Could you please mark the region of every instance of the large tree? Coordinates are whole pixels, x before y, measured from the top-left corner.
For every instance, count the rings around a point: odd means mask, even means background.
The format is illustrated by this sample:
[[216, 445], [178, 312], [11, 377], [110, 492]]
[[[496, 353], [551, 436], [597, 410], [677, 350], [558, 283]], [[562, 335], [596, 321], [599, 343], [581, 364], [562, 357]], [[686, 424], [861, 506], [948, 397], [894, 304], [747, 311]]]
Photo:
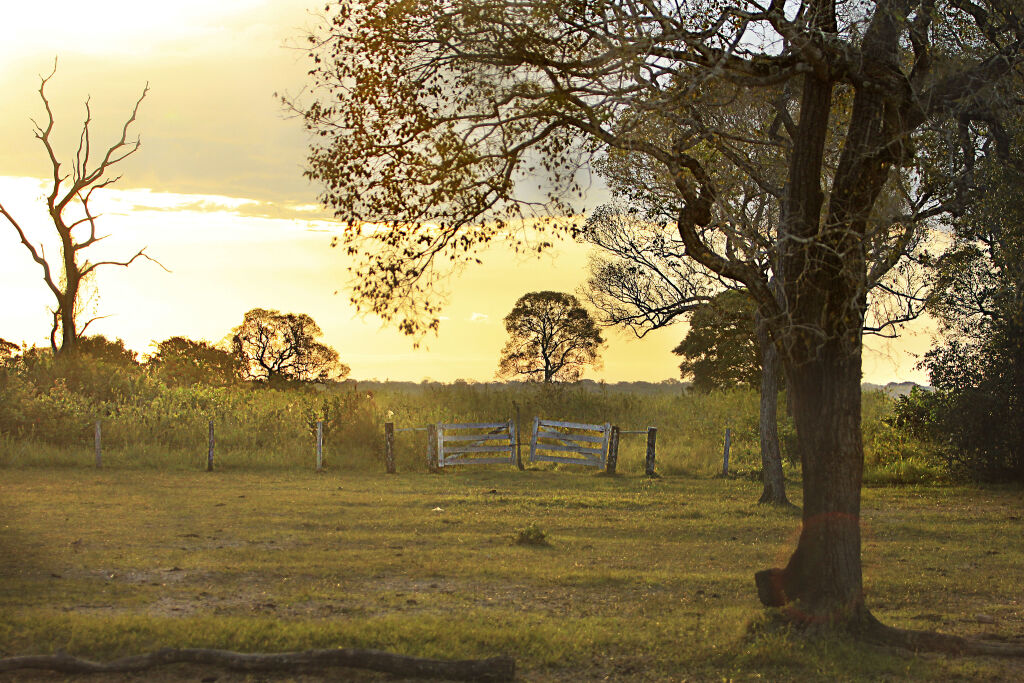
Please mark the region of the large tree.
[[155, 352], [147, 359], [146, 364], [165, 382], [171, 385], [189, 386], [196, 384], [227, 385], [236, 380], [241, 370], [238, 357], [230, 351], [219, 348], [205, 341], [197, 341], [176, 335], [159, 343]]
[[113, 174], [113, 168], [139, 150], [140, 139], [129, 140], [128, 131], [136, 119], [140, 104], [148, 92], [148, 84], [143, 90], [122, 127], [120, 137], [104, 150], [93, 146], [90, 127], [92, 123], [90, 101], [85, 100], [85, 115], [72, 165], [69, 171], [65, 171], [53, 144], [54, 116], [45, 89], [56, 70], [56, 63], [53, 72], [41, 79], [39, 94], [46, 112], [44, 123], [34, 122], [34, 134], [44, 147], [52, 168], [52, 186], [45, 199], [47, 211], [60, 245], [59, 254], [47, 256], [42, 245], [34, 242], [20, 222], [0, 203], [0, 212], [7, 220], [34, 261], [42, 268], [44, 281], [56, 300], [56, 306], [52, 310], [51, 347], [56, 355], [74, 351], [78, 341], [96, 318], [82, 321], [81, 287], [103, 266], [127, 267], [140, 258], [151, 259], [143, 248], [127, 259], [90, 261], [83, 253], [107, 237], [98, 233], [96, 221], [98, 217], [89, 206], [93, 192], [113, 185], [121, 176]]
[[322, 335], [322, 330], [308, 314], [280, 313], [279, 311], [257, 308], [246, 313], [241, 324], [233, 330], [232, 343], [233, 354], [244, 376], [251, 380], [272, 383], [283, 381], [318, 381], [343, 379], [351, 368], [340, 362], [338, 351], [316, 340]]
[[[586, 293], [591, 304], [598, 310], [602, 323], [627, 327], [639, 337], [689, 318], [692, 328], [676, 351], [684, 356], [684, 375], [692, 370], [697, 388], [731, 383], [728, 375], [714, 376], [715, 367], [728, 373], [745, 364], [750, 385], [761, 387], [759, 415], [763, 489], [760, 502], [788, 506], [778, 435], [778, 391], [781, 369], [778, 352], [766, 320], [742, 285], [724, 279], [685, 256], [685, 246], [665, 211], [665, 198], [672, 193], [643, 156], [627, 151], [610, 151], [596, 166], [622, 201], [600, 207], [589, 214], [581, 234], [583, 240], [599, 248], [590, 258]], [[923, 312], [926, 281], [918, 261], [927, 251], [919, 238], [906, 241], [905, 252], [870, 292], [864, 333], [893, 337], [902, 325]], [[771, 196], [756, 183], [728, 183], [729, 200], [719, 202], [731, 240], [742, 240], [750, 259], [774, 288], [778, 216]], [[784, 168], [770, 167], [764, 170], [780, 177]], [[839, 152], [833, 149], [826, 158], [835, 159]], [[745, 311], [745, 320], [734, 314]]]
[[[581, 233], [583, 240], [599, 248], [590, 258], [586, 293], [606, 324], [625, 326], [641, 338], [649, 332], [691, 318], [691, 348], [684, 342], [675, 351], [687, 357], [681, 369], [687, 374], [686, 364], [699, 355], [718, 358], [720, 352], [701, 349], [720, 336], [717, 330], [697, 324], [706, 334], [699, 340], [693, 329], [695, 322], [713, 323], [714, 302], [729, 300], [728, 310], [739, 307], [747, 311], [746, 322], [730, 317], [734, 326], [724, 332], [724, 350], [748, 345], [757, 353], [748, 367], [761, 375], [753, 384], [760, 387], [759, 430], [763, 490], [758, 502], [788, 507], [777, 424], [779, 357], [764, 319], [741, 285], [722, 277], [685, 255], [685, 247], [666, 212], [665, 198], [672, 196], [673, 189], [644, 156], [625, 150], [610, 150], [596, 165], [616, 195], [630, 202], [602, 206], [590, 214]], [[751, 263], [771, 278], [771, 258], [778, 256], [772, 245], [778, 216], [769, 195], [755, 183], [729, 182], [731, 201], [720, 202], [733, 239], [741, 238]], [[666, 130], [648, 131], [648, 136], [666, 138]], [[694, 383], [703, 386], [702, 376], [694, 376]], [[740, 330], [750, 330], [745, 340]], [[697, 374], [708, 364], [698, 365]], [[733, 360], [746, 358], [742, 353]]]
[[[899, 417], [906, 421], [916, 409], [928, 416], [926, 426], [947, 448], [949, 460], [956, 473], [993, 481], [1024, 480], [1024, 282], [1024, 205], [1020, 199], [1024, 184], [1024, 170], [988, 158], [977, 166], [976, 177], [985, 190], [983, 197], [952, 221], [952, 241], [934, 264], [935, 286], [931, 302], [933, 312], [942, 323], [943, 343], [930, 350], [922, 363], [928, 370], [934, 392], [916, 394], [897, 403]], [[1024, 134], [1024, 126], [1015, 126], [1018, 135]]]
[[[969, 198], [970, 168], [984, 136], [1000, 137], [1006, 83], [1022, 61], [1023, 30], [1016, 4], [1003, 0], [881, 0], [840, 4], [832, 0], [679, 0], [663, 3], [610, 0], [373, 0], [335, 5], [311, 40], [316, 101], [298, 107], [314, 137], [308, 175], [323, 184], [323, 199], [348, 226], [345, 242], [357, 258], [355, 299], [410, 331], [436, 322], [437, 303], [424, 304], [438, 255], [474, 258], [472, 248], [502, 231], [517, 232], [538, 195], [526, 193], [525, 178], [548, 189], [542, 213], [571, 215], [588, 160], [611, 149], [639, 154], [673, 192], [664, 198], [688, 257], [724, 279], [741, 283], [753, 297], [780, 353], [791, 398], [803, 474], [803, 523], [798, 543], [786, 566], [756, 573], [757, 593], [766, 605], [784, 607], [792, 620], [908, 643], [921, 641], [878, 624], [866, 605], [861, 562], [860, 493], [863, 462], [860, 403], [862, 337], [868, 291], [895, 265], [925, 218], [954, 210]], [[745, 240], [730, 231], [727, 184], [738, 181], [758, 184], [778, 208], [774, 288]], [[931, 187], [897, 170], [919, 162], [917, 139], [933, 134], [955, 140], [959, 152], [945, 156], [957, 191]], [[648, 134], [652, 128], [672, 130], [667, 140]], [[785, 168], [780, 184], [767, 169]]]
[[525, 294], [516, 303], [504, 321], [509, 338], [501, 353], [498, 375], [504, 377], [522, 377], [544, 383], [577, 381], [586, 366], [598, 363], [600, 349], [604, 341], [593, 318], [574, 295], [553, 291], [540, 291]]

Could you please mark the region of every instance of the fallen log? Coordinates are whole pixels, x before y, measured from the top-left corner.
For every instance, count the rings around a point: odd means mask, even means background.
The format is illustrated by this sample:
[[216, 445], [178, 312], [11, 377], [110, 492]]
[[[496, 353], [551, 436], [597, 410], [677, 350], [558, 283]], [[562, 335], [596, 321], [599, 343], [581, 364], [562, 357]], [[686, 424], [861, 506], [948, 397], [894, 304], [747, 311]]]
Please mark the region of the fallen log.
[[136, 672], [160, 666], [183, 663], [217, 667], [238, 671], [285, 671], [342, 667], [370, 670], [407, 677], [483, 681], [512, 681], [515, 676], [515, 661], [512, 657], [502, 656], [479, 660], [441, 660], [408, 656], [370, 649], [339, 648], [279, 653], [240, 653], [226, 650], [191, 648], [181, 649], [165, 648], [151, 653], [128, 656], [104, 663], [79, 658], [63, 652], [52, 655], [35, 655], [0, 658], [0, 672], [28, 669], [41, 669], [73, 674]]

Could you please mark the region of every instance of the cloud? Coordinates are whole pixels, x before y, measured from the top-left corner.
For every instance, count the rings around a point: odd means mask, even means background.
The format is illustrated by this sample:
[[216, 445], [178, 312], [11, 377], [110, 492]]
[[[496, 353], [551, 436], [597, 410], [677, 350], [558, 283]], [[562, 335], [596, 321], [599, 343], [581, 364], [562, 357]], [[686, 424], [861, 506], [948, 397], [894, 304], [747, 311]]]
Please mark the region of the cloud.
[[[58, 157], [66, 162], [75, 155], [85, 99], [89, 96], [93, 114], [93, 139], [97, 147], [119, 137], [120, 127], [146, 82], [151, 88], [129, 133], [141, 137], [142, 148], [115, 171], [124, 174], [121, 187], [150, 187], [179, 193], [241, 197], [299, 205], [315, 203], [319, 190], [303, 176], [309, 140], [300, 121], [289, 119], [274, 92], [299, 92], [307, 83], [305, 50], [284, 47], [303, 35], [310, 20], [305, 0], [227, 0], [215, 3], [190, 0], [160, 5], [165, 9], [106, 13], [90, 4], [90, 16], [131, 20], [117, 34], [132, 37], [128, 41], [92, 37], [87, 50], [57, 39], [43, 5], [26, 10], [14, 26], [24, 28], [16, 45], [0, 45], [0, 88], [7, 96], [0, 113], [0, 166], [7, 175], [46, 177], [51, 173], [46, 156], [31, 131], [30, 117], [46, 117], [38, 95], [39, 74], [49, 74], [55, 54], [61, 54], [57, 73], [46, 89], [53, 106]], [[137, 8], [151, 3], [103, 0], [108, 6]]]
[[477, 323], [485, 323], [489, 321], [489, 315], [487, 314], [477, 312], [473, 312], [467, 319], [468, 322]]

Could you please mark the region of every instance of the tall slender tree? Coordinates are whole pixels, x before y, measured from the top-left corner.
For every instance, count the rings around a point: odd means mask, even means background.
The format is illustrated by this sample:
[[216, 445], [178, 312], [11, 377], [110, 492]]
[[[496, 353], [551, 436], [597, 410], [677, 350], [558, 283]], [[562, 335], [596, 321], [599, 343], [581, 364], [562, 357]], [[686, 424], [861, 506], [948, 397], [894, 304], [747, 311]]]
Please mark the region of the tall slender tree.
[[99, 268], [107, 266], [127, 267], [142, 257], [154, 262], [144, 247], [125, 260], [89, 260], [83, 253], [107, 237], [99, 234], [96, 221], [98, 217], [90, 207], [93, 192], [112, 186], [121, 176], [111, 174], [114, 167], [138, 151], [141, 143], [139, 138], [129, 139], [129, 129], [136, 119], [139, 108], [149, 89], [147, 84], [133, 107], [130, 115], [122, 126], [120, 138], [99, 154], [93, 147], [90, 129], [92, 118], [89, 98], [85, 103], [85, 117], [79, 137], [79, 142], [70, 171], [66, 171], [54, 147], [52, 136], [55, 125], [55, 118], [45, 90], [56, 71], [56, 61], [54, 69], [48, 76], [40, 78], [39, 94], [46, 112], [44, 123], [34, 122], [34, 134], [44, 147], [52, 168], [52, 186], [45, 199], [47, 211], [60, 244], [60, 254], [47, 256], [43, 246], [35, 242], [17, 219], [0, 202], [0, 213], [14, 230], [31, 257], [42, 269], [44, 282], [56, 300], [52, 313], [50, 343], [55, 355], [73, 352], [79, 340], [96, 317], [82, 321], [81, 288]]
[[[803, 473], [803, 525], [787, 565], [755, 573], [759, 598], [800, 624], [834, 628], [912, 646], [925, 645], [920, 636], [881, 626], [866, 603], [861, 561], [860, 492], [863, 467], [860, 402], [862, 339], [868, 290], [895, 266], [924, 220], [960, 208], [970, 195], [905, 180], [893, 170], [919, 164], [919, 139], [952, 131], [961, 153], [946, 156], [955, 186], [970, 190], [970, 167], [983, 137], [1001, 137], [1000, 116], [1013, 103], [1004, 88], [1023, 61], [1024, 30], [1017, 4], [1001, 0], [879, 0], [867, 3], [827, 1], [681, 0], [665, 3], [612, 0], [372, 0], [331, 6], [323, 27], [311, 39], [315, 101], [296, 105], [314, 136], [308, 175], [323, 184], [323, 199], [348, 226], [346, 245], [357, 257], [356, 300], [412, 331], [437, 323], [437, 303], [423, 307], [438, 255], [474, 258], [473, 249], [500, 231], [515, 232], [535, 205], [522, 190], [527, 178], [551, 189], [542, 213], [573, 216], [573, 201], [587, 180], [579, 169], [608, 149], [639, 153], [673, 191], [664, 198], [688, 257], [722, 278], [741, 283], [753, 297], [780, 352], [790, 393]], [[772, 198], [778, 214], [776, 289], [723, 215], [735, 178], [757, 184]], [[934, 637], [929, 646], [963, 649], [962, 640]], [[653, 124], [672, 131], [665, 141], [646, 134]], [[785, 168], [780, 184], [766, 170]], [[756, 107], [775, 115], [748, 115]]]
[[498, 375], [505, 377], [521, 377], [545, 383], [558, 382], [572, 382], [578, 380], [587, 365], [596, 365], [599, 361], [599, 351], [604, 341], [593, 318], [573, 295], [553, 290], [527, 293], [519, 299], [504, 320], [509, 338], [501, 353]]

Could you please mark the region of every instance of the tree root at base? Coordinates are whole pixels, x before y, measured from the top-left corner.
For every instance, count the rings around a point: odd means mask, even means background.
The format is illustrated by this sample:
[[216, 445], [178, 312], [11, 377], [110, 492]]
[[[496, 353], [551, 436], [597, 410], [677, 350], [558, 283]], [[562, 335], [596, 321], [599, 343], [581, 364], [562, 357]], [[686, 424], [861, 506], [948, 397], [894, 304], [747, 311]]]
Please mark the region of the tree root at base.
[[960, 656], [986, 656], [1024, 658], [1024, 644], [994, 641], [985, 641], [931, 631], [921, 631], [891, 627], [876, 621], [859, 634], [865, 641], [878, 645], [903, 648], [914, 652], [930, 652]]
[[783, 569], [770, 569], [755, 573], [755, 579], [761, 604], [773, 609], [769, 612], [771, 621], [806, 632], [843, 633], [865, 642], [881, 646], [896, 647], [916, 652], [930, 652], [962, 656], [988, 656], [1024, 658], [1024, 643], [1016, 643], [978, 640], [939, 632], [896, 628], [883, 624], [868, 610], [862, 606], [842, 619], [813, 618], [795, 607], [799, 603], [791, 603], [787, 598], [784, 587]]
[[165, 648], [154, 652], [125, 657], [104, 663], [81, 659], [65, 653], [46, 655], [0, 658], [0, 672], [28, 669], [40, 669], [72, 674], [137, 672], [159, 666], [183, 663], [218, 667], [238, 671], [289, 671], [297, 669], [321, 669], [335, 667], [364, 669], [408, 677], [482, 681], [512, 681], [515, 676], [515, 660], [510, 657], [497, 657], [479, 660], [440, 660], [415, 657], [368, 649], [328, 649], [278, 653], [243, 653], [212, 649], [181, 649]]

